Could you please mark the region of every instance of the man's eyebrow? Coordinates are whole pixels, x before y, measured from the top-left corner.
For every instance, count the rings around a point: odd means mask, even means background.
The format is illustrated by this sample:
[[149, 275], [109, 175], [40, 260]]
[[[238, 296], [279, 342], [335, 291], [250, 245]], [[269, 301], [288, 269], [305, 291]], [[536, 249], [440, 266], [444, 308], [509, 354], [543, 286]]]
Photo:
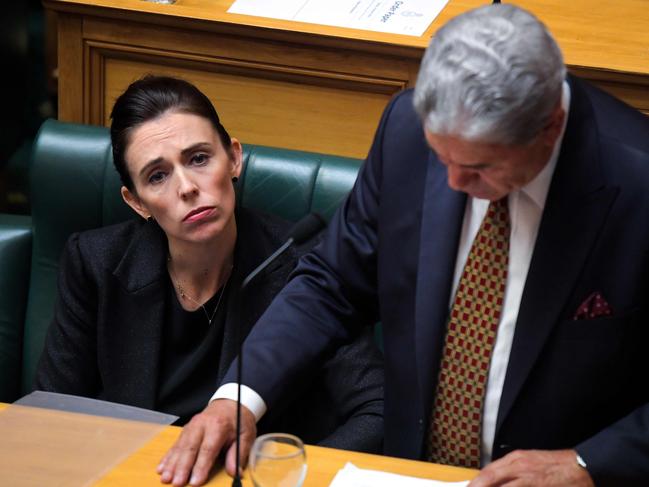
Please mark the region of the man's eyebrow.
[[462, 168], [478, 170], [484, 169], [490, 166], [492, 164], [488, 163], [479, 163], [475, 164], [457, 164]]

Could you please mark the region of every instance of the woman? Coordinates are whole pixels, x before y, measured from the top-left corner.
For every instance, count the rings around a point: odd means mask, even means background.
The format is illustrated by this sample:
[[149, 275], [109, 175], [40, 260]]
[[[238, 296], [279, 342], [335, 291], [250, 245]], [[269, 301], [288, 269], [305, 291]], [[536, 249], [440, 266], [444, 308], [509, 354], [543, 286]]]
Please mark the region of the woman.
[[[87, 396], [177, 414], [181, 425], [205, 407], [237, 352], [236, 327], [245, 336], [286, 280], [297, 259], [294, 249], [283, 255], [276, 266], [260, 276], [241, 294], [241, 280], [282, 243], [287, 223], [235, 206], [235, 186], [242, 167], [242, 145], [227, 133], [208, 98], [190, 83], [172, 78], [149, 76], [135, 82], [117, 99], [112, 111], [111, 139], [115, 166], [122, 180], [121, 197], [142, 219], [73, 235], [66, 246], [61, 265], [57, 306], [36, 377], [37, 389]], [[363, 336], [328, 358], [311, 382], [310, 390], [297, 390], [284, 407], [269, 412], [259, 425], [260, 431], [273, 429], [294, 432], [308, 442], [364, 451], [380, 451], [382, 434], [382, 373], [380, 356], [369, 336]]]

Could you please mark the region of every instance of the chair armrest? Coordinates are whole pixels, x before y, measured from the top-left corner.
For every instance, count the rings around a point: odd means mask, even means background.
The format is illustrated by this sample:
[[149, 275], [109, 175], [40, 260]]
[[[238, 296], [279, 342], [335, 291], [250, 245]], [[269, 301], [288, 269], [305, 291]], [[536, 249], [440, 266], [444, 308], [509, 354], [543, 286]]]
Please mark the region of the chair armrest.
[[0, 214], [0, 280], [0, 402], [11, 402], [19, 397], [22, 365], [23, 332], [28, 293], [32, 247], [32, 239], [31, 218], [27, 216]]

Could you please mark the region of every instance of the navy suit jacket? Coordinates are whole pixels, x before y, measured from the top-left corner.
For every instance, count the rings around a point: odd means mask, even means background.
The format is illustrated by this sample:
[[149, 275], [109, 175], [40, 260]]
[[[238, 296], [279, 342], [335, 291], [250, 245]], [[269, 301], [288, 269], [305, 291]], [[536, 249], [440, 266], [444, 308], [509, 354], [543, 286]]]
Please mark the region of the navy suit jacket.
[[[499, 411], [493, 451], [494, 460], [514, 449], [551, 449], [574, 448], [583, 456], [597, 485], [649, 485], [649, 322], [649, 121], [644, 116], [587, 84], [571, 77], [571, 104], [564, 140], [547, 199], [522, 298]], [[412, 91], [397, 95], [385, 111], [368, 158], [347, 201], [333, 219], [322, 244], [302, 259], [292, 278], [258, 323], [246, 344], [246, 382], [271, 404], [280, 398], [285, 384], [299, 379], [299, 370], [366, 324], [382, 321], [385, 356], [385, 454], [422, 459], [445, 333], [455, 261], [467, 196], [448, 188], [446, 170], [426, 144], [420, 121], [412, 107]], [[594, 292], [600, 292], [613, 311], [612, 316], [586, 320], [573, 320], [579, 305]]]

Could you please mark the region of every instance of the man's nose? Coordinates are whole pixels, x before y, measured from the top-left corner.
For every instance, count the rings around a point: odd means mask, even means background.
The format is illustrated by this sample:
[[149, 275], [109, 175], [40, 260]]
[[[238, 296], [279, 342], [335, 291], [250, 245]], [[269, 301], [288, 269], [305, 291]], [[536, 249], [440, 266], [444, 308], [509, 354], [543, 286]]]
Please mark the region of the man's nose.
[[473, 175], [471, 170], [460, 167], [453, 165], [447, 165], [447, 171], [448, 183], [451, 188], [458, 191], [464, 189], [471, 179]]

